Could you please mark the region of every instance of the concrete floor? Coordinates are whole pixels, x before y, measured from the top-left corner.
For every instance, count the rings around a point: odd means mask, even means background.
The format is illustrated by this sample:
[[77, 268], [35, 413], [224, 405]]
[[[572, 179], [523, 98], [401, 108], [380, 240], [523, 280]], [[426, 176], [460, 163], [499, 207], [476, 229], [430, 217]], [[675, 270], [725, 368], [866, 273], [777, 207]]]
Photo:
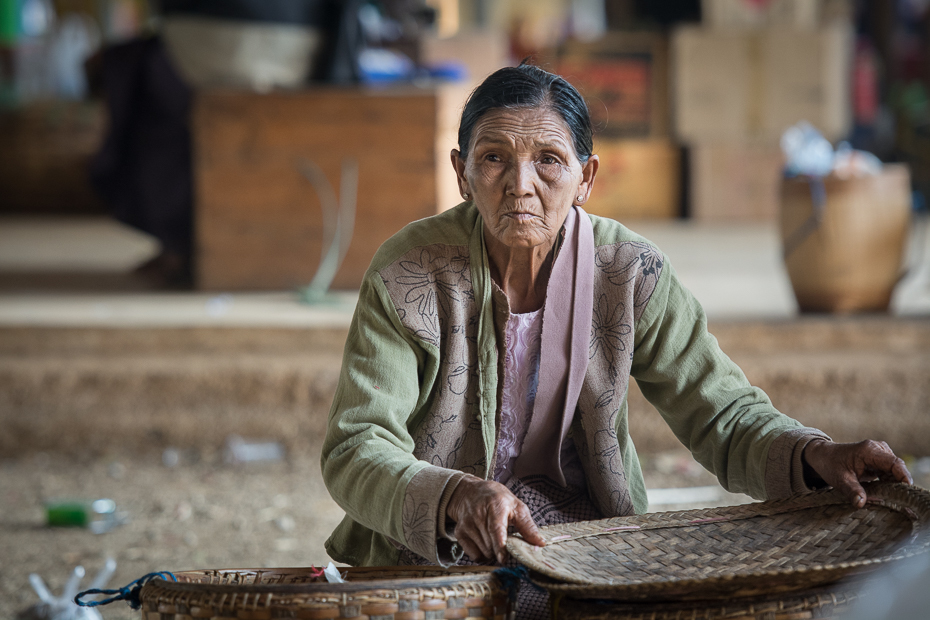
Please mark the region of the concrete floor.
[[[125, 276], [131, 269], [158, 251], [154, 240], [106, 218], [0, 218], [0, 277], [0, 321], [0, 325], [133, 326], [239, 326], [339, 327], [348, 325], [356, 297], [352, 292], [340, 292], [326, 305], [309, 306], [301, 303], [293, 292], [251, 293], [154, 292], [144, 290]], [[656, 243], [670, 258], [681, 279], [701, 301], [711, 320], [748, 319], [783, 319], [797, 316], [798, 310], [781, 258], [778, 232], [774, 223], [716, 224], [675, 221], [646, 221], [629, 223], [630, 227]], [[927, 220], [915, 222], [907, 262], [912, 268], [899, 285], [892, 301], [892, 314], [900, 316], [930, 315], [930, 237]], [[52, 273], [63, 286], [38, 285]]]

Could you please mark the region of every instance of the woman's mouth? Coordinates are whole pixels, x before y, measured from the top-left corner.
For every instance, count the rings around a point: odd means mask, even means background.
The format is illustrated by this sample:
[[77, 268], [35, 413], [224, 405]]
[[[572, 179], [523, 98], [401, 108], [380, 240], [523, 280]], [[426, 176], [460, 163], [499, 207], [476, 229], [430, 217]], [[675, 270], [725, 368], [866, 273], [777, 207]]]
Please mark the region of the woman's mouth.
[[519, 222], [527, 221], [535, 218], [536, 216], [534, 214], [526, 212], [512, 212], [505, 215]]

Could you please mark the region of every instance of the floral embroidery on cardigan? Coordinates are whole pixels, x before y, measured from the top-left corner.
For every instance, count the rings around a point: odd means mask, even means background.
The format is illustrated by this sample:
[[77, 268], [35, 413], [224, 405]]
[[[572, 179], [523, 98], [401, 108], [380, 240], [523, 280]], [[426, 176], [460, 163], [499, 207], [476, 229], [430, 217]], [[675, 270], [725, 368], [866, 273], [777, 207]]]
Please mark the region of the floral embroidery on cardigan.
[[[442, 468], [459, 470], [483, 477], [487, 466], [484, 450], [481, 425], [475, 413], [478, 405], [477, 344], [478, 310], [473, 291], [467, 249], [462, 246], [433, 245], [414, 248], [380, 272], [401, 322], [413, 336], [440, 348], [440, 374], [428, 413], [414, 433], [415, 457]], [[621, 399], [627, 392], [634, 342], [634, 321], [638, 319], [654, 291], [664, 265], [661, 253], [650, 245], [635, 241], [597, 247], [595, 251], [595, 296], [589, 350], [589, 370], [579, 403], [582, 441], [576, 442], [595, 503], [605, 515], [631, 514], [633, 509], [615, 427]], [[405, 502], [405, 531], [420, 531], [423, 525], [418, 519], [420, 502], [411, 501], [409, 508]]]
[[408, 494], [405, 498], [402, 517], [402, 526], [408, 545], [419, 548], [430, 547], [429, 535], [434, 530], [428, 503], [419, 501], [412, 495]]
[[602, 511], [611, 516], [630, 514], [633, 510], [616, 430], [616, 422], [621, 400], [627, 394], [634, 347], [634, 323], [641, 315], [655, 289], [663, 267], [662, 254], [650, 245], [637, 242], [625, 242], [596, 248], [595, 265], [603, 277], [595, 276], [595, 301], [593, 310], [588, 372], [579, 402], [583, 439], [579, 447], [592, 495]]
[[467, 299], [473, 302], [474, 298], [468, 267], [469, 263], [467, 256], [461, 253], [463, 248], [451, 246], [431, 246], [427, 248], [417, 248], [407, 254], [407, 258], [396, 263], [396, 272], [384, 280], [390, 289], [404, 291], [403, 304], [398, 306], [403, 308], [405, 324], [414, 334], [439, 347], [442, 336], [440, 323], [450, 315], [450, 302], [458, 304]]
[[653, 293], [664, 266], [663, 257], [659, 250], [648, 244], [637, 242], [624, 242], [622, 243], [598, 247], [595, 254], [595, 264], [606, 275], [608, 280], [621, 288], [634, 280], [634, 318], [638, 319]]
[[594, 306], [592, 316], [591, 338], [589, 358], [593, 359], [599, 354], [606, 358], [611, 381], [615, 384], [618, 379], [618, 365], [621, 353], [632, 348], [627, 346], [628, 337], [633, 330], [627, 318], [625, 305], [622, 301], [614, 306], [609, 302], [606, 294], [601, 294]]
[[475, 414], [479, 406], [477, 348], [478, 312], [471, 281], [470, 264], [465, 246], [436, 245], [413, 248], [392, 264], [381, 270], [381, 275], [402, 324], [416, 337], [439, 348], [441, 363], [429, 413], [413, 433], [415, 457], [440, 467], [464, 471], [483, 477], [486, 462], [481, 425]]

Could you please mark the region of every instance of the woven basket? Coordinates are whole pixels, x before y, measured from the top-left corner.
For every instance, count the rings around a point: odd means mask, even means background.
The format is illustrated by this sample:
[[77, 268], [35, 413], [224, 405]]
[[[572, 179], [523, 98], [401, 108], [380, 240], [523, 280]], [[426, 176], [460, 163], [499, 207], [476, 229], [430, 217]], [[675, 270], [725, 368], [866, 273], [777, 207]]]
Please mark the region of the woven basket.
[[559, 620], [774, 620], [838, 619], [842, 617], [859, 598], [861, 584], [854, 582], [845, 582], [802, 592], [746, 598], [735, 598], [711, 601], [682, 601], [667, 603], [619, 603], [615, 602], [562, 599], [553, 599], [553, 617]]
[[783, 500], [729, 507], [641, 515], [541, 527], [547, 546], [539, 548], [513, 536], [508, 541], [508, 551], [531, 570], [533, 580], [554, 595], [630, 601], [708, 600], [738, 596], [758, 596], [818, 587], [930, 549], [930, 492], [904, 484], [874, 483], [866, 485], [869, 501], [864, 509], [856, 509], [837, 491], [821, 491]]
[[484, 618], [498, 620], [511, 620], [513, 605], [489, 568], [467, 567], [447, 569], [396, 567], [340, 568], [346, 575], [346, 583], [332, 585], [305, 568], [210, 570], [174, 573], [179, 582], [156, 579], [143, 586], [140, 595], [143, 620], [239, 619], [244, 620], [262, 620], [276, 618], [328, 619], [333, 618], [378, 618], [382, 620], [422, 620], [452, 618]]

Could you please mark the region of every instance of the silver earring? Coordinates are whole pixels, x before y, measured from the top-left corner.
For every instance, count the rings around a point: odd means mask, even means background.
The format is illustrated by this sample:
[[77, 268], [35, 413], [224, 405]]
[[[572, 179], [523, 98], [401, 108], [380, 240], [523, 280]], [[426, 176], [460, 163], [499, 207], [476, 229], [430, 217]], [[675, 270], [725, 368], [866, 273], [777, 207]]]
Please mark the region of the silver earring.
[[576, 197], [576, 199], [578, 202], [582, 202], [583, 200], [583, 196], [580, 196], [580, 195]]
[[469, 193], [467, 192], [465, 192], [462, 194], [464, 199], [468, 200], [469, 198]]

